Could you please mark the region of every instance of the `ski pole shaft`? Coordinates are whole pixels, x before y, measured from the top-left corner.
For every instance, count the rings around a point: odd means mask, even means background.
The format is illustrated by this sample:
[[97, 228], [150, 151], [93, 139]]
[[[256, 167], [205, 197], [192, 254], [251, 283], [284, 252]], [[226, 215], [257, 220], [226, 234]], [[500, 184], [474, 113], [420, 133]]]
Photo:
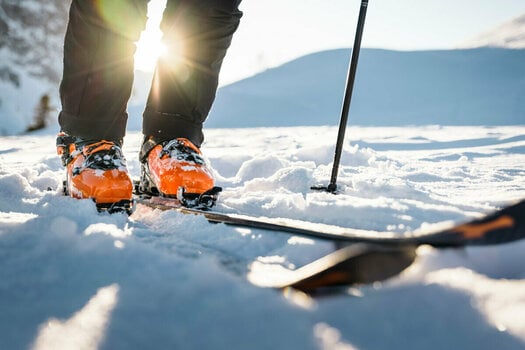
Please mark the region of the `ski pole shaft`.
[[359, 15], [351, 59], [348, 71], [346, 86], [343, 104], [336, 146], [332, 171], [330, 183], [326, 189], [330, 192], [336, 192], [337, 188], [337, 179], [344, 141], [349, 111], [357, 67], [359, 56], [367, 8], [368, 6], [368, 0], [362, 0]]

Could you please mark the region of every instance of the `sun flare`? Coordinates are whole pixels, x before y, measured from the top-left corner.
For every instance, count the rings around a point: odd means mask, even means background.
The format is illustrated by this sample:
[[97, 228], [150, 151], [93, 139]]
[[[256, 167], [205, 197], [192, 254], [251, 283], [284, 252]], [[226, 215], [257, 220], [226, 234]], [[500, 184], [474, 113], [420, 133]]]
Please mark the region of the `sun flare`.
[[139, 40], [136, 44], [137, 46], [137, 50], [135, 54], [135, 69], [150, 72], [154, 70], [158, 58], [166, 52], [166, 47], [161, 43], [162, 34], [160, 26], [163, 11], [166, 5], [166, 0], [152, 0], [148, 5], [148, 19], [145, 30], [143, 31]]
[[154, 33], [149, 33], [146, 31], [144, 31], [140, 39], [137, 43], [137, 50], [135, 54], [135, 69], [149, 72], [154, 71], [157, 60], [160, 56], [166, 52], [166, 47], [161, 43], [160, 39], [161, 38]]

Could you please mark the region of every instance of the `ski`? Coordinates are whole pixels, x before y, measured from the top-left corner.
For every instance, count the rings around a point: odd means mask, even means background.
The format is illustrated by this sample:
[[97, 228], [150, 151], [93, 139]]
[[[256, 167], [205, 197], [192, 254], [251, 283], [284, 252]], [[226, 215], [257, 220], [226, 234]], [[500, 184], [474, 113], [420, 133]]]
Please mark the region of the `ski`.
[[331, 240], [358, 243], [368, 243], [394, 246], [399, 245], [430, 245], [436, 247], [452, 247], [476, 245], [486, 245], [501, 244], [525, 238], [525, 200], [484, 216], [484, 217], [441, 230], [428, 232], [412, 232], [400, 233], [373, 231], [357, 229], [282, 218], [255, 217], [250, 215], [231, 213], [223, 213], [217, 211], [185, 207], [177, 199], [142, 196], [135, 196], [135, 203], [162, 210], [174, 210], [186, 214], [203, 215], [209, 222], [280, 232], [297, 235]]
[[421, 245], [430, 245], [438, 248], [449, 247], [502, 244], [525, 238], [525, 200], [477, 219], [442, 230], [423, 233], [398, 233], [361, 230], [295, 220], [269, 218], [219, 212], [207, 209], [188, 208], [176, 199], [142, 195], [136, 195], [135, 200], [136, 204], [162, 210], [174, 210], [184, 214], [202, 215], [211, 223], [221, 223], [234, 226], [259, 229], [330, 240], [341, 243], [346, 246], [289, 273], [284, 279], [276, 275], [273, 281], [265, 281], [264, 287], [280, 289], [294, 288], [310, 294], [314, 294], [337, 287], [359, 284], [366, 284], [384, 280], [399, 274], [415, 261], [417, 247]]
[[355, 243], [337, 250], [299, 268], [286, 274], [285, 279], [281, 276], [265, 276], [264, 283], [260, 285], [267, 288], [284, 289], [293, 288], [309, 294], [319, 295], [337, 292], [339, 287], [347, 287], [351, 285], [362, 285], [382, 281], [395, 276], [399, 274], [413, 263], [416, 257], [416, 247], [408, 245], [404, 246], [388, 246], [365, 243]]

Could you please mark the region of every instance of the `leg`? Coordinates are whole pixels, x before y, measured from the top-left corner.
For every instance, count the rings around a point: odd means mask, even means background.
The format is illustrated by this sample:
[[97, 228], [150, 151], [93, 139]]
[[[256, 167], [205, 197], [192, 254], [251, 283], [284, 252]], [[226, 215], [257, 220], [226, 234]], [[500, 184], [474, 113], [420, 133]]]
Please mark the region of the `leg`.
[[[169, 54], [159, 60], [143, 120], [143, 131], [145, 136], [152, 137], [155, 143], [177, 138], [186, 138], [199, 147], [203, 141], [202, 125], [208, 114], [215, 97], [221, 65], [234, 33], [238, 26], [242, 14], [238, 9], [241, 0], [169, 0], [164, 15], [162, 26], [164, 38]], [[144, 156], [148, 149], [143, 149]]]
[[70, 17], [64, 45], [64, 65], [63, 78], [60, 88], [62, 110], [59, 116], [59, 121], [62, 131], [84, 139], [99, 140], [104, 139], [116, 141], [124, 137], [127, 119], [126, 105], [131, 93], [133, 78], [133, 55], [135, 51], [134, 43], [138, 38], [145, 25], [148, 0], [130, 0], [126, 1], [104, 0], [73, 0], [70, 11]]

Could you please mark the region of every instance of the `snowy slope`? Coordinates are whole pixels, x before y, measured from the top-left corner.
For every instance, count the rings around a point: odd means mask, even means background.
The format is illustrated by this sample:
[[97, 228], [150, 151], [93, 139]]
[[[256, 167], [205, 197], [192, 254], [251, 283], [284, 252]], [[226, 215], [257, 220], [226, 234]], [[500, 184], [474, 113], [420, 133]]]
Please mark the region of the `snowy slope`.
[[497, 47], [517, 49], [525, 49], [525, 14], [523, 14], [507, 22], [502, 24], [497, 27], [484, 32], [460, 45], [461, 48], [492, 47]]
[[[409, 52], [375, 49], [363, 49], [360, 56], [349, 120], [350, 125], [373, 126], [426, 125], [430, 124], [449, 125], [504, 125], [523, 124], [525, 120], [525, 100], [522, 93], [525, 89], [525, 50], [482, 48], [483, 49], [460, 50], [415, 51]], [[339, 120], [350, 50], [338, 49], [311, 54], [252, 77], [221, 88], [207, 123], [208, 127], [235, 127], [321, 125], [337, 125]]]
[[[405, 52], [375, 49], [362, 49], [349, 118], [350, 125], [372, 126], [429, 125], [517, 125], [525, 123], [525, 100], [522, 93], [525, 89], [525, 50], [483, 48], [479, 49], [424, 51]], [[338, 125], [350, 52], [347, 48], [310, 54], [243, 80], [220, 88], [206, 125], [213, 128], [317, 125]], [[140, 130], [144, 99], [134, 98], [129, 105], [131, 130]], [[148, 91], [151, 77], [141, 74], [136, 79], [136, 97], [145, 96]]]
[[[32, 136], [0, 137], [0, 349], [423, 349], [522, 349], [525, 345], [525, 302], [524, 241], [496, 247], [438, 251], [427, 247], [420, 248], [418, 261], [402, 275], [384, 283], [348, 289], [346, 294], [312, 300], [258, 287], [254, 284], [270, 274], [293, 269], [334, 249], [331, 243], [280, 234], [208, 224], [202, 218], [138, 207], [133, 216], [96, 214], [92, 203], [62, 197], [59, 192], [63, 169], [54, 153], [54, 129]], [[224, 211], [241, 211], [257, 215], [288, 217], [367, 229], [402, 232], [449, 220], [461, 221], [525, 197], [525, 127], [476, 127], [349, 128], [339, 182], [344, 193], [336, 196], [310, 192], [309, 185], [328, 180], [336, 131], [334, 127], [234, 129], [209, 129], [204, 149], [215, 169], [219, 184], [226, 188], [217, 208]], [[131, 175], [138, 176], [139, 133], [130, 133], [124, 142]]]

